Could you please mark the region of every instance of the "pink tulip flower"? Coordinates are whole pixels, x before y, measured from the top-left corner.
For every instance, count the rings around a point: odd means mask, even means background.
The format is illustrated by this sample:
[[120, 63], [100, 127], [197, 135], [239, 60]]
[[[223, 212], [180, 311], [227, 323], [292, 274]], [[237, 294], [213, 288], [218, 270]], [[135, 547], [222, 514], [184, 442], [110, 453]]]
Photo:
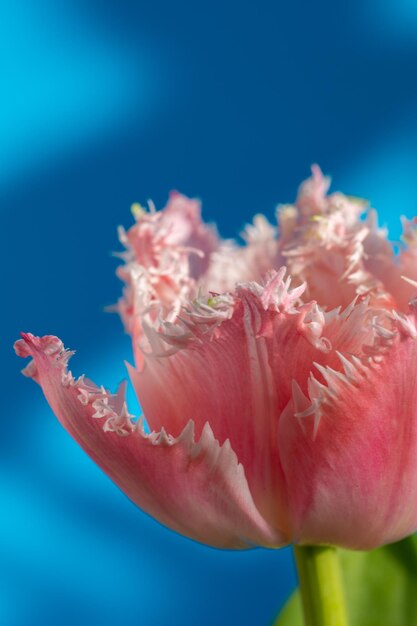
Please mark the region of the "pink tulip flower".
[[117, 307], [132, 338], [135, 366], [127, 366], [145, 417], [135, 420], [126, 407], [123, 385], [115, 395], [82, 376], [75, 379], [66, 366], [71, 355], [57, 337], [26, 334], [15, 344], [18, 355], [33, 358], [23, 372], [38, 382], [60, 423], [135, 504], [173, 530], [214, 547], [232, 548], [257, 546], [278, 547], [289, 543], [334, 545], [366, 550], [401, 538], [417, 530], [417, 355], [416, 328], [417, 230], [415, 221], [404, 221], [406, 246], [395, 256], [383, 230], [377, 227], [376, 216], [363, 201], [336, 193], [327, 195], [329, 180], [314, 166], [312, 178], [302, 184], [295, 204], [278, 207], [276, 228], [260, 215], [243, 233], [244, 245], [221, 240], [214, 229], [201, 221], [199, 203], [174, 192], [163, 211], [135, 209], [136, 222], [128, 232], [121, 230], [124, 264], [118, 271], [126, 286]]

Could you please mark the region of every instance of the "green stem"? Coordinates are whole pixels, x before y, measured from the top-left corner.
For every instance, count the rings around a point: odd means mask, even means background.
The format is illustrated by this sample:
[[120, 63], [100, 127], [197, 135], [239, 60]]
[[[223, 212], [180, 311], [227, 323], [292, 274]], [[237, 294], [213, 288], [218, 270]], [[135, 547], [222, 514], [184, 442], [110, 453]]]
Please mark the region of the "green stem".
[[348, 626], [342, 578], [337, 552], [335, 548], [324, 546], [294, 546], [295, 555], [297, 567], [304, 614], [305, 626]]

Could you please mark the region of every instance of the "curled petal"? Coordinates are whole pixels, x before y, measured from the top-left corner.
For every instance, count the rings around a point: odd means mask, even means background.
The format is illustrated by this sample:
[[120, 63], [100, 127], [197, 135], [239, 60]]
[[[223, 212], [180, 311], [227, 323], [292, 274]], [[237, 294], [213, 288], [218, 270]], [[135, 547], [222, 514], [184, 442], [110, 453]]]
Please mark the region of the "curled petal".
[[83, 378], [75, 380], [65, 366], [68, 358], [59, 339], [51, 336], [40, 338], [24, 333], [23, 338], [15, 344], [18, 355], [33, 357], [33, 361], [25, 370], [26, 375], [33, 377], [40, 384], [51, 407], [64, 427], [92, 458], [136, 504], [167, 526], [189, 537], [216, 547], [239, 548], [261, 545], [267, 546], [283, 544], [283, 539], [269, 527], [255, 506], [243, 470], [228, 441], [220, 446], [208, 424], [202, 429], [198, 441], [194, 441], [194, 425], [189, 421], [176, 439], [161, 429], [160, 433], [145, 434], [140, 423], [135, 423], [128, 413], [122, 390], [115, 397]]

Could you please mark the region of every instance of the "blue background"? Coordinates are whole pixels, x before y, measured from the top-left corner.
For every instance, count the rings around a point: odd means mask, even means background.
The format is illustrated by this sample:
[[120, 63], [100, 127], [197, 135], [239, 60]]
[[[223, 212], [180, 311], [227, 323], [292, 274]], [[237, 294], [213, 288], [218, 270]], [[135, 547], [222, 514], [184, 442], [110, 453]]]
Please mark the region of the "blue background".
[[130, 203], [151, 198], [162, 207], [171, 188], [203, 198], [205, 219], [217, 221], [223, 236], [232, 236], [259, 210], [272, 217], [276, 203], [291, 200], [313, 161], [333, 176], [335, 188], [371, 199], [395, 238], [399, 236], [398, 215], [417, 213], [417, 4], [409, 0], [330, 2], [227, 2], [84, 0], [3, 0], [0, 13], [0, 181], [2, 296], [1, 374], [3, 383], [0, 446], [0, 624], [10, 626], [101, 624], [194, 626], [211, 624], [268, 625], [296, 583], [290, 551], [216, 552], [175, 535], [137, 510], [83, 453], [55, 421], [38, 388], [18, 374], [21, 364], [10, 349], [20, 330], [56, 334], [78, 352], [72, 367], [113, 388], [125, 375], [123, 359], [131, 357], [130, 346], [117, 317], [103, 313], [104, 306], [117, 300], [121, 287], [114, 275], [117, 224], [131, 224]]

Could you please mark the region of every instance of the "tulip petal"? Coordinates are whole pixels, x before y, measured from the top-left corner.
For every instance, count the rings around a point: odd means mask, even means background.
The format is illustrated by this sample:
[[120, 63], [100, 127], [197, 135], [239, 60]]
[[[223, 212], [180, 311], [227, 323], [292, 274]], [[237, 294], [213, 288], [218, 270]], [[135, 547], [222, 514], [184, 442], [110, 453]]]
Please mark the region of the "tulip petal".
[[[417, 366], [417, 347], [414, 317], [398, 317], [396, 334], [384, 333], [385, 348], [366, 361], [343, 357], [350, 364], [344, 376], [328, 368], [323, 369], [327, 384], [319, 384], [312, 377], [310, 387], [310, 398], [300, 402], [299, 391], [282, 415], [279, 435], [282, 466], [288, 488], [294, 539], [307, 544], [331, 543], [353, 549], [370, 549], [382, 544], [393, 542], [417, 530], [417, 474], [416, 470], [417, 448], [417, 388], [413, 381]], [[298, 409], [297, 404], [305, 411], [294, 416]], [[310, 403], [311, 410], [304, 408]]]
[[233, 298], [232, 311], [218, 311], [217, 326], [215, 320], [216, 311], [207, 305], [205, 325], [202, 305], [189, 314], [182, 344], [178, 334], [171, 333], [166, 339], [175, 344], [175, 349], [163, 353], [162, 333], [153, 333], [154, 352], [145, 356], [145, 365], [141, 372], [129, 367], [130, 375], [150, 427], [156, 431], [164, 426], [177, 436], [190, 418], [195, 421], [197, 435], [201, 432], [205, 422], [209, 421], [220, 444], [228, 438], [242, 464], [257, 507], [269, 523], [289, 537], [291, 530], [287, 514], [287, 490], [279, 456], [278, 441], [279, 418], [292, 396], [292, 379], [296, 379], [305, 394], [308, 390], [308, 378], [314, 363], [342, 367], [335, 351], [339, 349], [355, 354], [361, 351], [368, 334], [362, 327], [367, 305], [362, 303], [341, 314], [337, 312], [325, 316], [313, 303], [296, 308], [293, 303], [300, 294], [299, 288], [290, 291], [288, 280], [283, 282], [283, 273], [279, 272], [263, 287], [254, 283], [240, 286]]
[[272, 531], [255, 506], [242, 468], [228, 441], [220, 446], [207, 423], [202, 430], [199, 440], [195, 443], [193, 422], [189, 422], [177, 438], [173, 438], [162, 429], [159, 433], [145, 434], [140, 424], [134, 422], [127, 411], [122, 390], [115, 397], [82, 377], [75, 380], [65, 366], [72, 353], [64, 352], [62, 343], [58, 338], [50, 336], [39, 338], [29, 334], [22, 334], [23, 339], [15, 343], [17, 353], [22, 357], [30, 356], [34, 358], [23, 372], [40, 384], [51, 407], [64, 427], [92, 458], [136, 504], [167, 526], [189, 537], [213, 546], [225, 548], [242, 548], [257, 545], [269, 546], [282, 544], [284, 539]]
[[281, 236], [280, 241], [281, 252], [294, 279], [307, 283], [306, 298], [317, 301], [321, 307], [331, 308], [348, 305], [356, 295], [369, 295], [374, 305], [383, 308], [388, 308], [394, 304], [393, 296], [386, 291], [384, 278], [374, 274], [373, 270], [380, 266], [379, 257], [389, 252], [389, 246], [386, 241], [385, 233], [377, 229], [373, 215], [370, 210], [366, 222], [359, 219], [361, 214], [367, 211], [367, 202], [356, 198], [349, 197], [337, 192], [327, 195], [330, 179], [323, 176], [317, 165], [312, 167], [312, 177], [301, 185], [295, 205], [284, 205], [278, 212]]

